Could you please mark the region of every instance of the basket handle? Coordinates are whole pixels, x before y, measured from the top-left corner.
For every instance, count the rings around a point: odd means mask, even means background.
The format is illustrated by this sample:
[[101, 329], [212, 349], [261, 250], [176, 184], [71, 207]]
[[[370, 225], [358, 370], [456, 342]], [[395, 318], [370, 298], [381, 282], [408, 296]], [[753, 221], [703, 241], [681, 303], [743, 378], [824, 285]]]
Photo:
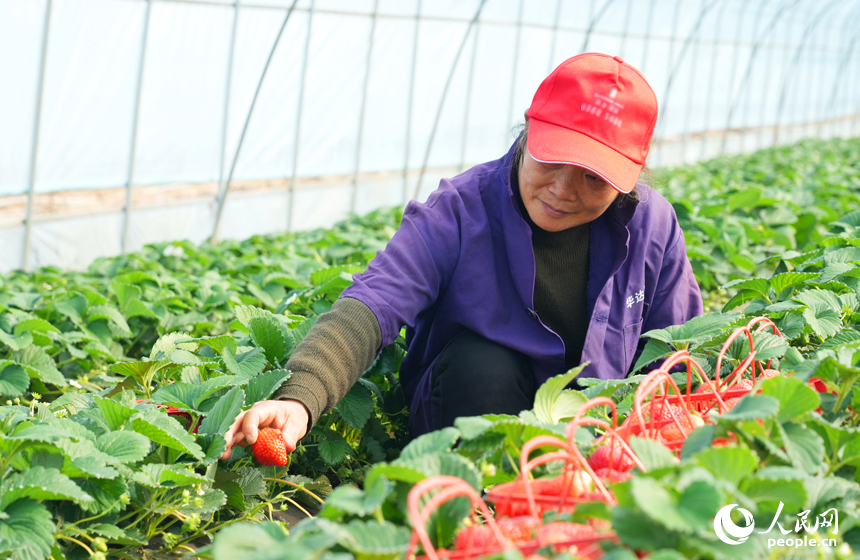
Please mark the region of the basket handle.
[[[536, 518], [540, 518], [537, 512], [537, 506], [531, 482], [530, 473], [535, 467], [552, 461], [561, 460], [567, 462], [563, 471], [563, 476], [567, 476], [571, 472], [576, 470], [577, 462], [581, 464], [572, 447], [568, 442], [553, 436], [541, 435], [528, 440], [522, 447], [520, 457], [520, 471], [531, 515]], [[530, 460], [528, 458], [531, 452], [540, 447], [558, 447], [561, 451], [548, 453]], [[567, 497], [567, 491], [564, 495], [558, 498], [561, 505]]]
[[[478, 508], [483, 515], [487, 525], [504, 549], [513, 548], [513, 544], [502, 534], [489, 508], [479, 495], [468, 483], [456, 477], [445, 475], [438, 475], [420, 481], [410, 490], [407, 501], [408, 511], [413, 527], [413, 531], [405, 558], [414, 558], [415, 546], [420, 542], [428, 558], [432, 560], [440, 559], [428, 536], [425, 525], [430, 516], [439, 506], [453, 498], [462, 496], [469, 497], [473, 509]], [[423, 508], [420, 505], [420, 499], [430, 492], [437, 489], [441, 491], [430, 498]]]

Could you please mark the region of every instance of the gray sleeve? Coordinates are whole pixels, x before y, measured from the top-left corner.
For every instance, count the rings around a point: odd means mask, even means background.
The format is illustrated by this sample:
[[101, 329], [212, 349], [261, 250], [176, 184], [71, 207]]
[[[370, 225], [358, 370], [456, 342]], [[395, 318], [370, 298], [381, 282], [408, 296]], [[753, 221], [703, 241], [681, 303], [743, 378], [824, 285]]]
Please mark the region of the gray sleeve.
[[369, 307], [357, 299], [343, 297], [336, 301], [329, 312], [322, 314], [303, 340], [294, 351], [285, 368], [291, 371], [293, 375], [271, 396], [273, 400], [294, 399], [305, 405], [310, 413], [308, 430], [314, 425], [321, 415], [331, 410], [344, 396], [365, 370], [372, 365], [380, 349], [382, 337], [378, 320]]

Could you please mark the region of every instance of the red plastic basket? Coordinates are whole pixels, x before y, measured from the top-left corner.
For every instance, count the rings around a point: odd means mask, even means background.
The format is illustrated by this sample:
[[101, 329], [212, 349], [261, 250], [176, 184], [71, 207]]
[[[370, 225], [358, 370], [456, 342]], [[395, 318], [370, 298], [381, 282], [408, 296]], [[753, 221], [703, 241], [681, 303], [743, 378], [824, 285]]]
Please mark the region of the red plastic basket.
[[[408, 560], [437, 560], [444, 558], [451, 560], [469, 560], [508, 549], [517, 548], [525, 555], [531, 554], [546, 545], [533, 540], [526, 544], [514, 544], [502, 533], [487, 506], [474, 489], [464, 481], [455, 477], [441, 475], [429, 478], [420, 482], [410, 491], [407, 501], [409, 514], [414, 528], [405, 557]], [[434, 549], [425, 528], [426, 523], [433, 511], [449, 500], [461, 496], [469, 497], [472, 507], [472, 523], [477, 524], [476, 510], [481, 512], [494, 540], [486, 543], [482, 546], [460, 550]], [[606, 540], [618, 540], [613, 533], [604, 533], [556, 542], [550, 545], [557, 549], [565, 549], [575, 546], [577, 556], [590, 560], [596, 560], [603, 556], [603, 551], [598, 542]], [[437, 491], [422, 508], [420, 505], [421, 498], [432, 491]], [[425, 556], [416, 556], [415, 551], [419, 541], [425, 552]]]

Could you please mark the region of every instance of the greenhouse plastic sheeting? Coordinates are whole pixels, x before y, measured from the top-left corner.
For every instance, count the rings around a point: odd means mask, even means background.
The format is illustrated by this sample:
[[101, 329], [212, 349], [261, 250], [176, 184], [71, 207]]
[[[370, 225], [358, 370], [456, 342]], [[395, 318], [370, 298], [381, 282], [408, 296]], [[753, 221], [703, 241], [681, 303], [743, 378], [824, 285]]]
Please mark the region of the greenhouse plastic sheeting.
[[[656, 132], [660, 138], [700, 131], [819, 121], [860, 112], [860, 58], [851, 39], [860, 25], [857, 1], [835, 2], [807, 42], [802, 33], [821, 5], [810, 0], [771, 2], [648, 0], [486, 0], [477, 25], [466, 35], [480, 1], [425, 0], [416, 20], [417, 0], [315, 0], [301, 0], [291, 15], [262, 86], [232, 178], [239, 181], [290, 179], [294, 170], [300, 178], [343, 176], [340, 188], [327, 186], [318, 194], [298, 188], [291, 224], [286, 192], [229, 195], [219, 235], [230, 237], [331, 224], [350, 210], [352, 173], [396, 172], [407, 166], [416, 181], [434, 126], [438, 126], [426, 163], [431, 169], [455, 169], [499, 157], [507, 149], [538, 84], [555, 65], [582, 49], [590, 18], [598, 17], [586, 49], [616, 54], [643, 71], [656, 92], [663, 113]], [[141, 185], [217, 182], [227, 177], [258, 82], [290, 2], [279, 0], [244, 2], [145, 0], [51, 0], [37, 144], [32, 153], [47, 0], [0, 2], [0, 184], [0, 196], [26, 193], [32, 180], [34, 193]], [[97, 255], [121, 252], [125, 217], [116, 214], [33, 222], [31, 263], [80, 268]], [[212, 233], [216, 204], [197, 200], [163, 208], [133, 208], [129, 224], [129, 250], [153, 241], [181, 238], [204, 240]], [[415, 184], [398, 184], [396, 174], [373, 187], [359, 188], [355, 208], [360, 212], [413, 197]], [[21, 266], [18, 225], [0, 229], [0, 242], [11, 250], [0, 257], [2, 270]], [[415, 33], [418, 37], [411, 119], [408, 113]], [[762, 39], [754, 71], [743, 81], [756, 42]], [[446, 81], [453, 66], [454, 70], [439, 121], [435, 123]], [[424, 198], [439, 181], [426, 175], [419, 196]], [[138, 73], [140, 77], [139, 125], [133, 135]], [[302, 81], [302, 61], [310, 27], [307, 73]], [[375, 7], [377, 12], [369, 65], [367, 55]], [[361, 137], [364, 75], [369, 71]], [[780, 7], [794, 9], [778, 18]], [[232, 56], [231, 39], [237, 14]]]

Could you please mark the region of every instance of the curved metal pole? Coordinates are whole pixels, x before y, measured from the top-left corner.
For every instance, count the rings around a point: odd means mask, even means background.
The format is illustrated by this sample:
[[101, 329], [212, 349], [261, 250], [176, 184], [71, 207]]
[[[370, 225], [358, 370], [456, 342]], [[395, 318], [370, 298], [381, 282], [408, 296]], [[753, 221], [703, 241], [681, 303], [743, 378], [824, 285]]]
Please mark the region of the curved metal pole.
[[[797, 34], [795, 31], [797, 21], [803, 20], [804, 10], [802, 8], [794, 10], [798, 13], [793, 17], [787, 17], [785, 24], [785, 33], [784, 42], [785, 46], [780, 54], [778, 65], [781, 70], [789, 67], [791, 56], [791, 46], [794, 38]], [[776, 115], [776, 102], [779, 92], [779, 85], [775, 83], [778, 76], [775, 72], [773, 80], [774, 84], [771, 104], [773, 108], [772, 124], [773, 134], [770, 139], [769, 146], [775, 146], [776, 131], [782, 125]]]
[[[227, 72], [225, 82], [224, 105], [222, 117], [222, 125], [219, 167], [218, 190], [216, 196], [216, 202], [220, 202], [226, 185], [224, 178], [224, 166], [226, 155], [226, 149], [228, 125], [229, 112], [232, 84], [232, 73], [234, 64], [235, 46], [238, 25], [239, 7], [240, 0], [235, 0], [234, 5], [234, 18], [232, 27], [228, 53]], [[215, 232], [210, 239], [214, 238]]]
[[[666, 67], [670, 69], [674, 58], [674, 52], [676, 39], [678, 35], [678, 30], [680, 18], [680, 7], [683, 0], [676, 0], [673, 19], [672, 31], [670, 36], [669, 55]], [[653, 165], [657, 165], [657, 161], [663, 159], [655, 157], [658, 154], [662, 155], [662, 150], [664, 143], [662, 139], [658, 137], [657, 128], [655, 125], [654, 138], [655, 149], [658, 145], [661, 150], [658, 150], [653, 158]], [[667, 109], [664, 98], [663, 108], [657, 114], [665, 113]]]
[[642, 65], [640, 70], [644, 77], [646, 74], [646, 67], [648, 59], [648, 54], [652, 32], [653, 22], [653, 16], [655, 5], [657, 0], [650, 0], [645, 36], [645, 42], [643, 48]]
[[[690, 122], [693, 103], [693, 98], [695, 91], [696, 66], [695, 61], [698, 57], [698, 48], [701, 41], [696, 41], [693, 46], [693, 51], [692, 58], [694, 62], [691, 66], [690, 73], [690, 86], [688, 89], [688, 97], [684, 120], [684, 124], [681, 142], [681, 164], [686, 163], [687, 145], [690, 132]], [[701, 10], [704, 11], [706, 0], [700, 0], [701, 4]]]
[[[728, 131], [731, 126], [731, 122], [736, 108], [742, 96], [744, 86], [749, 80], [754, 62], [760, 48], [765, 38], [775, 27], [777, 23], [784, 13], [798, 4], [802, 0], [786, 0], [777, 10], [774, 16], [765, 28], [762, 34], [756, 39], [743, 77], [740, 83], [739, 91], [730, 105], [724, 130]], [[724, 154], [728, 135], [724, 134], [720, 152]]]
[[463, 133], [461, 138], [460, 155], [460, 163], [458, 166], [458, 173], [461, 173], [465, 167], [466, 150], [469, 127], [469, 120], [471, 105], [471, 97], [475, 74], [475, 67], [478, 50], [480, 26], [480, 21], [476, 26], [473, 43], [473, 48], [472, 57], [470, 62], [469, 77], [467, 84], [464, 106], [463, 125]]
[[412, 61], [407, 105], [406, 134], [404, 145], [403, 187], [403, 206], [409, 201], [408, 181], [408, 176], [412, 121], [414, 89], [417, 64], [418, 41], [419, 37], [421, 5], [422, 0], [418, 0], [416, 9], [415, 20], [415, 30], [413, 42]]
[[225, 183], [225, 187], [218, 201], [213, 232], [209, 240], [211, 243], [217, 240], [223, 208], [233, 175], [255, 105], [273, 56], [292, 13], [298, 0], [294, 0], [287, 12], [271, 49], [259, 80], [242, 129], [230, 169]]
[[580, 53], [585, 53], [592, 33], [596, 25], [602, 17], [607, 10], [615, 0], [607, 0], [604, 4], [599, 12], [591, 19], [585, 35], [584, 40]]
[[[840, 89], [840, 78], [839, 69], [847, 67], [853, 55], [857, 43], [860, 38], [860, 25], [849, 26], [847, 23], [845, 27], [849, 29], [853, 27], [856, 31], [849, 43], [848, 47], [843, 56], [839, 61], [837, 65], [837, 70], [834, 75], [833, 84], [828, 102], [824, 105], [822, 110], [825, 111], [830, 107], [835, 105], [837, 95]], [[858, 15], [852, 18], [846, 18], [846, 22], [858, 22], [860, 19], [860, 8], [856, 11]], [[821, 122], [827, 118], [826, 112], [819, 119], [819, 127], [817, 132], [817, 136], [821, 136]]]
[[557, 0], [556, 4], [556, 8], [552, 31], [551, 40], [550, 53], [548, 67], [546, 74], [549, 75], [554, 69], [555, 54], [557, 42], [562, 3], [562, 0]]
[[25, 271], [30, 272], [30, 261], [32, 226], [32, 214], [35, 189], [35, 181], [37, 162], [44, 80], [46, 64], [52, 7], [52, 0], [47, 0], [46, 2], [42, 44], [40, 58], [40, 68], [37, 89], [37, 99], [35, 111], [31, 157], [29, 172], [27, 200], [25, 222], [25, 230], [22, 267]]
[[624, 58], [625, 56], [625, 48], [629, 31], [632, 9], [633, 4], [633, 0], [628, 0], [627, 5], [625, 16], [625, 21], [622, 34], [621, 44], [619, 50], [619, 57]]
[[469, 23], [465, 34], [456, 54], [444, 87], [434, 122], [428, 142], [422, 166], [415, 189], [413, 198], [417, 199], [419, 195], [423, 180], [427, 167], [431, 150], [440, 119], [445, 100], [450, 87], [457, 64], [472, 30], [479, 18], [483, 8], [487, 0], [481, 0], [474, 16]]
[[511, 85], [509, 93], [509, 98], [508, 111], [505, 118], [511, 118], [514, 108], [515, 93], [517, 82], [518, 63], [520, 55], [520, 47], [523, 18], [523, 9], [525, 0], [519, 0], [519, 6], [514, 46], [514, 50], [512, 69], [512, 76]]
[[[767, 97], [768, 97], [771, 81], [769, 80], [762, 80], [762, 87], [759, 97], [761, 101], [759, 105], [759, 119], [756, 149], [760, 149], [764, 144], [764, 132], [766, 125], [766, 112], [768, 105]], [[773, 62], [775, 46], [766, 49], [765, 68], [773, 68]], [[791, 34], [786, 33], [787, 36]]]
[[[741, 91], [746, 91], [746, 101], [743, 105], [743, 114], [742, 121], [743, 125], [741, 133], [740, 144], [740, 151], [743, 152], [745, 148], [745, 143], [746, 133], [749, 128], [749, 115], [748, 111], [749, 107], [750, 91], [751, 88], [746, 88]], [[756, 15], [756, 22], [761, 21], [764, 13], [765, 7], [769, 4], [770, 0], [764, 0], [759, 9]], [[728, 132], [727, 130], [723, 137], [724, 141], [727, 137]]]
[[293, 219], [295, 203], [295, 196], [297, 177], [299, 151], [301, 134], [301, 125], [304, 97], [307, 68], [312, 32], [312, 27], [315, 3], [314, 0], [311, 0], [308, 15], [308, 25], [305, 45], [301, 69], [296, 117], [296, 124], [294, 138], [293, 165], [288, 193], [287, 229], [288, 233], [293, 231]]
[[151, 0], [147, 0], [144, 21], [134, 102], [132, 128], [126, 186], [126, 192], [123, 227], [121, 245], [121, 253], [125, 254], [128, 249], [132, 203], [132, 188], [137, 141], [142, 83], [150, 24]]
[[[691, 42], [698, 33], [702, 23], [710, 10], [723, 0], [712, 0], [709, 4], [703, 7], [699, 14], [698, 18], [690, 32], [686, 37], [674, 66], [668, 78], [665, 92], [663, 98], [664, 102], [664, 106], [668, 106], [668, 102], [672, 87], [675, 77], [679, 71]], [[658, 120], [655, 128], [655, 132], [665, 120], [666, 111], [658, 112]]]
[[363, 134], [365, 118], [366, 103], [368, 91], [372, 55], [376, 23], [378, 14], [378, 6], [379, 0], [374, 0], [374, 7], [372, 16], [370, 34], [366, 60], [366, 70], [364, 80], [361, 104], [357, 146], [356, 151], [355, 168], [352, 185], [352, 193], [350, 207], [352, 213], [356, 212], [358, 181], [361, 154], [363, 143]]
[[[778, 103], [776, 116], [778, 121], [780, 120], [785, 103], [787, 92], [787, 87], [792, 73], [798, 61], [804, 45], [812, 30], [818, 25], [825, 13], [842, 0], [832, 0], [823, 7], [806, 27], [803, 32], [794, 57], [789, 67], [784, 79], [779, 101]], [[779, 145], [779, 137], [780, 127], [777, 126], [774, 143], [775, 145]]]
[[710, 71], [708, 74], [708, 79], [706, 99], [704, 113], [704, 122], [702, 138], [700, 146], [699, 160], [704, 159], [706, 155], [707, 137], [708, 135], [713, 96], [713, 80], [716, 73], [715, 71], [718, 58], [719, 48], [719, 38], [721, 34], [722, 26], [726, 13], [728, 4], [724, 4], [719, 16], [716, 21], [715, 43], [713, 48]]

